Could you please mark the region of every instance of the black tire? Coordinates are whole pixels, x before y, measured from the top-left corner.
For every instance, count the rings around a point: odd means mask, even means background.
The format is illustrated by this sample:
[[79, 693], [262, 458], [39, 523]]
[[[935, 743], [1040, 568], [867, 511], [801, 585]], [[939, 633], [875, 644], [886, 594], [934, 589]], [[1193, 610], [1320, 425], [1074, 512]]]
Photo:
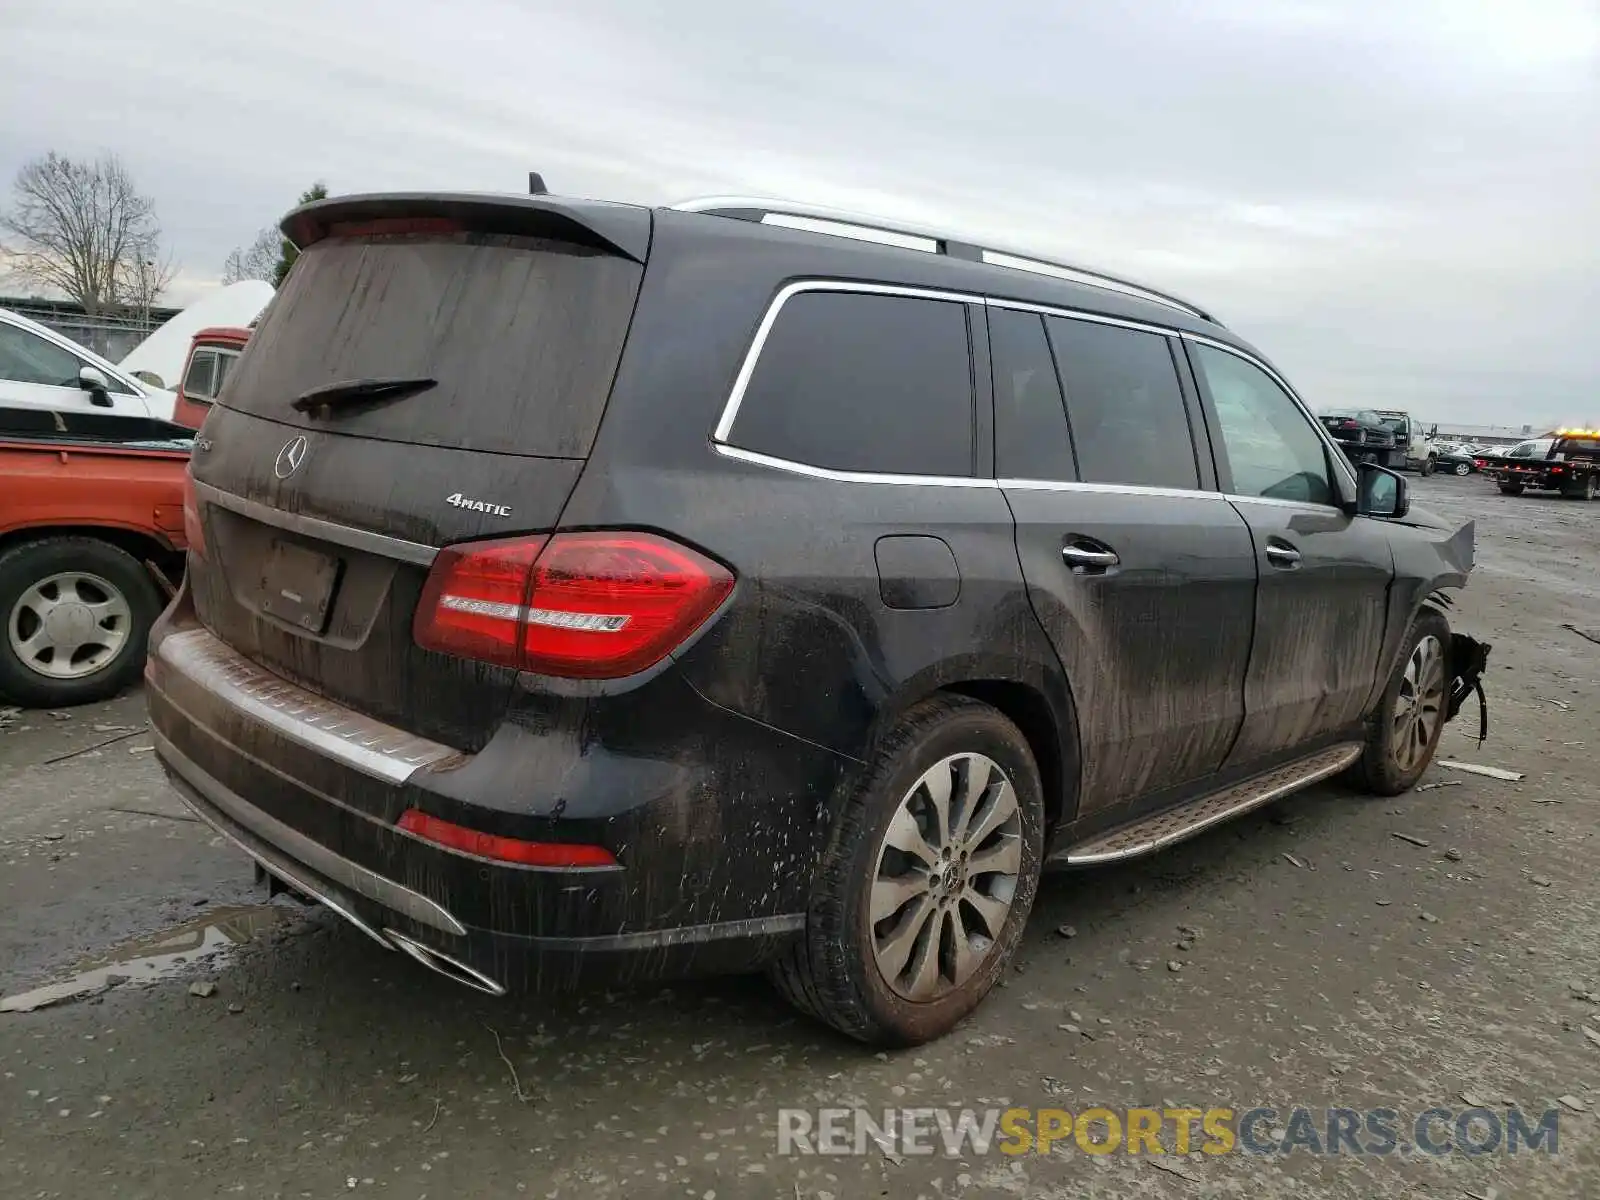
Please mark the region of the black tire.
[[[945, 695], [918, 704], [883, 738], [861, 782], [842, 809], [814, 879], [804, 935], [768, 971], [776, 987], [796, 1008], [869, 1045], [911, 1046], [942, 1036], [978, 1005], [1001, 976], [1021, 936], [1037, 890], [1043, 844], [1043, 801], [1039, 774], [1027, 741], [1012, 723], [992, 707], [964, 697]], [[1000, 922], [1001, 928], [970, 977], [927, 1002], [904, 998], [887, 980], [877, 961], [869, 906], [889, 825], [926, 771], [951, 755], [981, 754], [1000, 767], [1013, 787], [1019, 818], [1020, 864], [1008, 911]], [[945, 917], [941, 912], [923, 927], [945, 947]], [[976, 914], [957, 900], [953, 915]], [[908, 915], [912, 902], [895, 916]]]
[[[1451, 634], [1446, 619], [1434, 610], [1424, 609], [1413, 621], [1404, 641], [1402, 652], [1369, 725], [1367, 740], [1362, 757], [1351, 771], [1356, 783], [1371, 793], [1387, 796], [1397, 795], [1412, 788], [1431, 764], [1441, 738], [1451, 678], [1450, 659]], [[1408, 668], [1424, 642], [1431, 638], [1438, 656], [1438, 690], [1432, 723], [1425, 743], [1408, 753], [1404, 739], [1415, 732], [1415, 725], [1401, 720], [1404, 704], [1402, 691], [1416, 691], [1408, 686]]]
[[1521, 495], [1524, 490], [1523, 485], [1501, 483], [1498, 488], [1503, 495], [1514, 496]]
[[1436, 463], [1434, 457], [1430, 455], [1423, 459], [1419, 471], [1421, 476], [1426, 477], [1434, 473]]
[[[108, 698], [141, 677], [150, 629], [163, 607], [161, 594], [144, 566], [131, 555], [105, 541], [90, 537], [62, 536], [27, 542], [0, 554], [0, 693], [17, 703], [32, 707], [64, 707]], [[55, 678], [34, 669], [20, 657], [13, 643], [13, 626], [23, 631], [28, 615], [18, 608], [25, 594], [40, 582], [68, 572], [80, 572], [102, 581], [122, 597], [129, 613], [125, 638], [112, 657], [86, 675], [69, 679]]]
[[1465, 462], [1455, 463], [1452, 469], [1454, 474], [1460, 477], [1468, 476], [1471, 472], [1472, 468], [1470, 464]]

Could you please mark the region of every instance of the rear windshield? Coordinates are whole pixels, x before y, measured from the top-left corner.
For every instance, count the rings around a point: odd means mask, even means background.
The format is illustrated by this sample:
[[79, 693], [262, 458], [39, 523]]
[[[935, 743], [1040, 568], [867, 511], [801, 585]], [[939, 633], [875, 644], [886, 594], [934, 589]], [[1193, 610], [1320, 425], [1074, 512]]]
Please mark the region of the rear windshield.
[[[499, 235], [464, 234], [329, 240], [313, 244], [300, 256], [231, 374], [226, 406], [291, 424], [380, 439], [455, 448], [573, 458], [585, 457], [591, 449], [628, 329], [643, 267], [631, 261], [565, 243]], [[368, 379], [434, 378], [438, 386], [402, 398], [314, 417], [291, 408], [296, 396], [333, 382]]]

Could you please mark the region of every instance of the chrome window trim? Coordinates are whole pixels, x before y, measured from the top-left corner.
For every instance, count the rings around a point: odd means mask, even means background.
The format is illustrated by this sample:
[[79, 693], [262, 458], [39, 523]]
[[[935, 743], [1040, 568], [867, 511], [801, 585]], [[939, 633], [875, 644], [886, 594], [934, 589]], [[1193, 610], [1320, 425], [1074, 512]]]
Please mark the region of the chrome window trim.
[[1309, 501], [1292, 500], [1274, 497], [1251, 496], [1231, 493], [1226, 493], [1222, 497], [1233, 504], [1251, 504], [1292, 508], [1321, 515], [1345, 515], [1344, 510], [1335, 505], [1327, 505]]
[[301, 514], [290, 513], [263, 503], [238, 496], [197, 480], [194, 487], [198, 499], [260, 522], [355, 549], [426, 567], [431, 566], [439, 552], [438, 548], [408, 541]]
[[1087, 481], [1063, 481], [1016, 478], [1002, 478], [995, 481], [1002, 490], [1078, 492], [1207, 500], [1221, 502], [1228, 498], [1219, 492], [1200, 489], [1186, 489], [1157, 486], [1107, 483]]
[[874, 473], [843, 471], [811, 465], [751, 451], [721, 442], [712, 442], [714, 452], [725, 457], [789, 473], [836, 482], [865, 484], [967, 488], [995, 488], [999, 484], [992, 478], [907, 475], [894, 473]]
[[1301, 502], [1235, 495], [1201, 489], [1183, 489], [1059, 480], [990, 479], [847, 471], [826, 468], [745, 449], [728, 440], [764, 346], [782, 308], [792, 296], [814, 291], [899, 296], [1017, 311], [1122, 328], [1201, 343], [1226, 352], [1258, 368], [1282, 388], [1322, 440], [1347, 483], [1356, 486], [1356, 479], [1341, 451], [1300, 396], [1276, 370], [1250, 352], [1211, 337], [1168, 326], [1037, 303], [967, 292], [855, 281], [812, 278], [786, 284], [773, 298], [745, 355], [711, 437], [712, 450], [725, 457], [794, 474], [844, 483], [957, 487], [995, 487], [1028, 490], [1092, 491], [1112, 494], [1196, 496], [1307, 507], [1317, 511], [1342, 511], [1335, 506], [1305, 505]]
[[1176, 331], [1183, 340], [1206, 345], [1233, 355], [1261, 370], [1277, 383], [1297, 406], [1331, 454], [1330, 460], [1335, 464], [1335, 468], [1352, 487], [1358, 486], [1357, 477], [1341, 449], [1303, 399], [1280, 373], [1254, 355], [1214, 338], [1185, 331]]
[[790, 283], [781, 288], [769, 305], [742, 363], [723, 411], [713, 431], [713, 442], [731, 446], [729, 436], [761, 353], [782, 308], [793, 296], [808, 292], [830, 292], [893, 296], [966, 304], [981, 303], [981, 298], [955, 292], [904, 286], [841, 280], [808, 279]]
[[1043, 304], [998, 298], [983, 297], [984, 307], [1016, 311], [1123, 328], [1170, 337], [1178, 336], [1181, 330], [1147, 322], [1061, 308]]

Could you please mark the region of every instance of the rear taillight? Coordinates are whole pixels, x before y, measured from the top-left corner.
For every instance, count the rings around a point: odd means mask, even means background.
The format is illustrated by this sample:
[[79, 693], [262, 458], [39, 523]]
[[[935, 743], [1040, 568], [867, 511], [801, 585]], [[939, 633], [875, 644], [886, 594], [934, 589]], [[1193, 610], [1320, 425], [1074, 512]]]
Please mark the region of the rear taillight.
[[615, 678], [633, 674], [659, 662], [710, 617], [735, 586], [733, 576], [719, 564], [693, 550], [654, 534], [590, 532], [466, 544], [440, 552], [418, 605], [413, 636], [422, 648], [548, 675], [575, 678]]
[[189, 550], [202, 558], [207, 556], [204, 534], [204, 530], [191, 469], [185, 469], [182, 493], [182, 510], [185, 541]]
[[403, 812], [397, 827], [421, 839], [447, 849], [482, 858], [528, 866], [549, 867], [608, 867], [617, 865], [615, 857], [604, 847], [589, 844], [531, 841], [485, 833], [428, 815], [415, 808]]

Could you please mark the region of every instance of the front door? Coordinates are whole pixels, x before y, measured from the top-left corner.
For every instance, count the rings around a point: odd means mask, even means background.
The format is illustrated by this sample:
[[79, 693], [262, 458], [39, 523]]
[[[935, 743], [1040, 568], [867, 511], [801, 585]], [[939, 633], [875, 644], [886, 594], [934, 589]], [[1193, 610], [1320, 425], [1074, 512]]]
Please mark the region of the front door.
[[1217, 434], [1218, 470], [1232, 506], [1249, 525], [1260, 581], [1256, 595], [1254, 640], [1244, 692], [1245, 717], [1229, 765], [1249, 763], [1351, 728], [1360, 721], [1379, 666], [1394, 570], [1390, 544], [1382, 521], [1345, 512], [1329, 448], [1304, 410], [1267, 372], [1239, 355], [1207, 344], [1189, 342], [1188, 353]]

